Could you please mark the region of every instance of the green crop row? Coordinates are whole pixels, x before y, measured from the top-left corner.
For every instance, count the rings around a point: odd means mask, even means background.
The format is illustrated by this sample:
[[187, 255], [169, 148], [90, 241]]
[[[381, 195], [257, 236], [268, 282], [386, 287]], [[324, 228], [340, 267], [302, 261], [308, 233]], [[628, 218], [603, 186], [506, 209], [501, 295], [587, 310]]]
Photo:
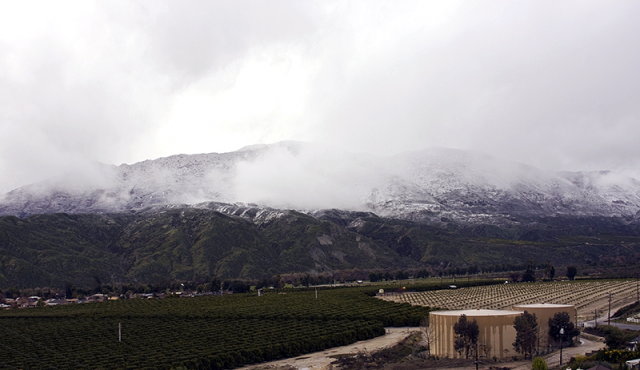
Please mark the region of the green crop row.
[[[0, 315], [0, 326], [4, 329], [0, 341], [0, 367], [21, 368], [140, 368], [148, 367], [229, 368], [247, 364], [294, 356], [350, 343], [384, 334], [384, 326], [416, 326], [428, 312], [427, 308], [387, 302], [370, 297], [358, 289], [319, 290], [317, 299], [314, 291], [278, 293], [271, 293], [261, 296], [246, 294], [213, 297], [173, 298], [150, 300], [135, 299], [104, 303], [96, 303], [4, 311]], [[118, 325], [122, 328], [122, 341], [118, 341]]]
[[[229, 320], [198, 318], [134, 318], [128, 319], [106, 318], [48, 318], [26, 318], [0, 319], [3, 328], [2, 349], [0, 353], [0, 363], [9, 368], [85, 368], [110, 368], [171, 367], [177, 366], [200, 367], [225, 368], [297, 355], [376, 336], [385, 333], [379, 322], [342, 320], [334, 321], [300, 320], [282, 321], [249, 319]], [[118, 341], [118, 325], [122, 326], [122, 342]]]

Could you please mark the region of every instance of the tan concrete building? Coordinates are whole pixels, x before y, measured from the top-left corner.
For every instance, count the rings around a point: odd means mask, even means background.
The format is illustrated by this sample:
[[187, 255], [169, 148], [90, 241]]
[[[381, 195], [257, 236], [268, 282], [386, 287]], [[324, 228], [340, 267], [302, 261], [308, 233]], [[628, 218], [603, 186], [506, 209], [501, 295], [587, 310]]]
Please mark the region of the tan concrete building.
[[548, 322], [557, 312], [567, 312], [573, 324], [577, 327], [577, 310], [574, 305], [560, 304], [552, 304], [544, 303], [542, 304], [533, 304], [517, 305], [513, 306], [513, 309], [519, 311], [526, 311], [531, 314], [535, 314], [536, 316], [539, 329], [538, 338], [539, 336], [539, 346], [542, 350], [547, 347], [549, 343], [549, 338], [548, 334], [549, 328]]
[[521, 315], [523, 311], [495, 310], [479, 309], [475, 310], [435, 311], [429, 313], [429, 327], [431, 339], [430, 347], [431, 355], [451, 358], [460, 357], [454, 348], [455, 335], [454, 330], [454, 325], [462, 314], [466, 315], [468, 320], [477, 322], [479, 329], [478, 347], [479, 356], [487, 358], [504, 358], [517, 355], [513, 345], [516, 333], [514, 327], [514, 321], [517, 316]]

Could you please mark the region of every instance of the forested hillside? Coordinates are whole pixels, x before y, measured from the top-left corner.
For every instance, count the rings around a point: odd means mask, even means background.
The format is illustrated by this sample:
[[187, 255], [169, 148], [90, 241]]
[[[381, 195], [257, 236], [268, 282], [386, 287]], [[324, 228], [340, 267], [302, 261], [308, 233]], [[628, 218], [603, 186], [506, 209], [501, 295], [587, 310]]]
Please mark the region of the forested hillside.
[[69, 214], [37, 215], [22, 219], [12, 216], [0, 217], [0, 288], [61, 287], [70, 284], [79, 287], [94, 287], [100, 284], [165, 284], [177, 281], [209, 281], [213, 278], [261, 279], [284, 273], [318, 273], [352, 269], [375, 270], [424, 269], [435, 275], [444, 270], [477, 271], [483, 269], [505, 269], [530, 263], [541, 264], [551, 261], [557, 265], [613, 266], [626, 264], [640, 258], [640, 238], [637, 225], [613, 218], [549, 218], [508, 226], [483, 225], [465, 226], [444, 222], [437, 226], [379, 217], [371, 213], [331, 210], [307, 214], [294, 211], [280, 211], [272, 217], [258, 219], [256, 215], [242, 217], [202, 208], [168, 208], [129, 213], [101, 215]]

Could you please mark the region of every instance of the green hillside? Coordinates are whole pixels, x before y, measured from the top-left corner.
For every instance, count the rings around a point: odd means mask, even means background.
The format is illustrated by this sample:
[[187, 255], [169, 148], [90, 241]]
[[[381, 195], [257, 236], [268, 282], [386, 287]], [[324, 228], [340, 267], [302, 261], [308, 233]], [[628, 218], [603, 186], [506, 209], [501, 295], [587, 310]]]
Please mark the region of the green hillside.
[[353, 269], [370, 270], [427, 269], [434, 273], [446, 269], [486, 269], [552, 262], [558, 266], [572, 264], [597, 267], [628, 266], [629, 261], [640, 261], [640, 233], [636, 224], [614, 219], [597, 219], [553, 218], [506, 226], [485, 225], [465, 226], [445, 222], [437, 226], [379, 217], [369, 213], [327, 211], [315, 217], [294, 211], [262, 223], [205, 209], [183, 208], [107, 215], [74, 215], [62, 214], [38, 215], [23, 219], [9, 216], [0, 218], [0, 288], [62, 287], [67, 284], [90, 288], [103, 284], [166, 284], [177, 281], [209, 281], [213, 278], [262, 279], [285, 273], [318, 273]]

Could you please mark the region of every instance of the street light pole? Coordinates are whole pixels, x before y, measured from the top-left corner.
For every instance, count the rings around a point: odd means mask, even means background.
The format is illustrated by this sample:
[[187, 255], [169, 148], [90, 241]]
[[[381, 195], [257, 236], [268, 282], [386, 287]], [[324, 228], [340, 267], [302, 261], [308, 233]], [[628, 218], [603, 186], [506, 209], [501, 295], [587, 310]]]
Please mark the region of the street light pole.
[[560, 365], [562, 365], [562, 360], [563, 354], [562, 349], [563, 351], [563, 340], [564, 334], [565, 332], [563, 327], [561, 327], [559, 332], [560, 336]]

